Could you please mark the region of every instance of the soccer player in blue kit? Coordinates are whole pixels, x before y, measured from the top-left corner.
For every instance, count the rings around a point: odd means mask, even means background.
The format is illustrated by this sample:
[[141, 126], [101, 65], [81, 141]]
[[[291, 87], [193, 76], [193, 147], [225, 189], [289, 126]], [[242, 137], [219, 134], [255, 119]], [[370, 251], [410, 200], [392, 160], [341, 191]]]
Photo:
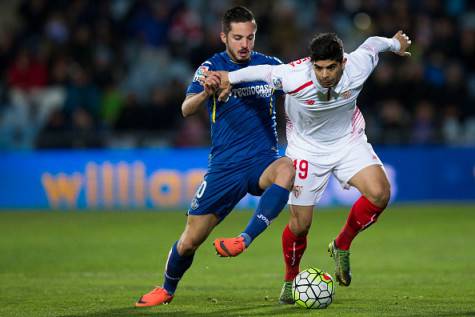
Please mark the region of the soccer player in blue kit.
[[257, 27], [253, 14], [247, 8], [239, 6], [226, 11], [222, 20], [221, 39], [227, 50], [216, 54], [201, 65], [196, 72], [192, 82], [188, 88], [186, 98], [181, 106], [184, 117], [196, 113], [206, 102], [210, 119], [212, 144], [209, 159], [208, 170], [192, 201], [188, 214], [186, 226], [180, 238], [171, 248], [165, 270], [163, 287], [157, 287], [140, 298], [135, 305], [139, 307], [153, 306], [168, 303], [172, 300], [179, 281], [192, 263], [195, 252], [208, 236], [214, 227], [228, 215], [239, 201], [248, 193], [255, 195], [262, 195], [256, 210], [244, 231], [238, 237], [215, 239], [214, 245], [218, 254], [224, 257], [235, 256], [243, 252], [258, 235], [263, 232], [286, 205], [293, 183], [295, 172], [291, 160], [278, 154], [275, 114], [275, 94], [268, 84], [262, 81], [244, 83], [234, 86], [230, 98], [223, 102], [218, 101], [217, 94], [221, 79], [216, 75], [208, 75], [207, 71], [222, 70], [231, 71], [254, 65], [274, 65], [281, 64], [280, 60], [253, 51]]

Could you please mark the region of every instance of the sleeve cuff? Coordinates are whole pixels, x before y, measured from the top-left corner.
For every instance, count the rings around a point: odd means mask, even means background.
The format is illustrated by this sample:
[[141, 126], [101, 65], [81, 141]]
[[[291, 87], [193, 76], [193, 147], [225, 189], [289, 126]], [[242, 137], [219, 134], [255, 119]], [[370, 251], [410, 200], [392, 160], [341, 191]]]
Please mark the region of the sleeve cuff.
[[234, 72], [229, 72], [228, 75], [228, 77], [230, 84], [234, 84], [237, 83], [238, 79], [237, 77], [236, 79], [236, 73]]
[[399, 51], [401, 46], [400, 47], [400, 42], [396, 39], [395, 38], [391, 38], [392, 42], [392, 48], [391, 46], [392, 51], [396, 52]]

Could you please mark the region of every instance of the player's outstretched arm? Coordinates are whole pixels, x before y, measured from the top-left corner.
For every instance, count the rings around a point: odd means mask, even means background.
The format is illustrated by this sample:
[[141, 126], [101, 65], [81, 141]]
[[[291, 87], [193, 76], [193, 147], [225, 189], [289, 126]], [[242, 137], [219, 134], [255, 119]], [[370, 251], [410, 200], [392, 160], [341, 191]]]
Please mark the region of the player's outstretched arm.
[[411, 43], [408, 36], [401, 31], [399, 31], [391, 38], [375, 36], [370, 37], [356, 49], [356, 50], [349, 54], [355, 68], [354, 76], [362, 83], [366, 80], [378, 63], [379, 58], [378, 55], [382, 52], [390, 51], [401, 56], [410, 56], [410, 54], [407, 50]]
[[377, 55], [382, 52], [390, 51], [402, 56], [408, 56], [411, 54], [406, 51], [411, 43], [408, 36], [401, 31], [399, 31], [391, 38], [375, 36], [370, 37], [352, 53], [357, 55], [366, 56], [373, 59], [374, 63], [377, 59]]
[[182, 104], [182, 113], [184, 117], [186, 117], [195, 113], [196, 113], [201, 106], [208, 98], [216, 93], [219, 88], [220, 82], [220, 77], [216, 74], [210, 74], [203, 79], [201, 83], [205, 89], [203, 91], [197, 94], [193, 94], [186, 96], [186, 97]]
[[220, 81], [220, 87], [221, 91], [217, 100], [222, 101], [227, 99], [230, 93], [232, 85], [243, 82], [264, 81], [273, 86], [273, 82], [272, 79], [277, 71], [286, 65], [257, 65], [255, 66], [249, 66], [236, 71], [231, 72], [221, 71], [211, 71], [207, 73], [219, 75]]
[[400, 46], [399, 50], [397, 51], [395, 51], [395, 53], [401, 56], [411, 56], [411, 53], [407, 51], [411, 43], [411, 41], [409, 38], [403, 31], [399, 30], [393, 37], [395, 39], [399, 42]]

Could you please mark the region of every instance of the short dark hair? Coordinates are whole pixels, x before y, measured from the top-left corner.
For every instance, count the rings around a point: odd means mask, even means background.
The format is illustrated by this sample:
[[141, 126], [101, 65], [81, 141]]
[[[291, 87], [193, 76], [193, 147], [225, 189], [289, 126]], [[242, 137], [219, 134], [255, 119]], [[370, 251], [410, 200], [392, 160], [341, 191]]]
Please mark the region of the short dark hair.
[[332, 60], [342, 62], [343, 58], [343, 44], [340, 38], [334, 33], [320, 33], [313, 38], [310, 43], [311, 62], [322, 60]]
[[230, 9], [225, 12], [222, 21], [222, 30], [226, 35], [231, 29], [231, 23], [234, 22], [244, 22], [255, 21], [254, 15], [253, 14], [250, 10], [243, 6], [237, 6]]

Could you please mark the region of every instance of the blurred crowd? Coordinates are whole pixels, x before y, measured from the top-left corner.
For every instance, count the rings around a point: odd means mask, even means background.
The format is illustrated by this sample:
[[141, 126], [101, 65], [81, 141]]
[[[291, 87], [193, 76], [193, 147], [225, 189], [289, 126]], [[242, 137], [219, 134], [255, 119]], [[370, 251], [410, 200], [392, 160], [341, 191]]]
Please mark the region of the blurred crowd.
[[[204, 146], [209, 145], [208, 118], [205, 109], [198, 115], [183, 119], [180, 110], [187, 86], [199, 64], [224, 47], [219, 38], [221, 16], [225, 10], [237, 4], [248, 6], [255, 14], [258, 25], [255, 50], [280, 57], [285, 63], [307, 55], [308, 41], [318, 32], [334, 31], [342, 38], [347, 52], [353, 50], [369, 36], [376, 35], [390, 37], [401, 28], [412, 38], [411, 58], [404, 59], [393, 54], [381, 55], [379, 65], [366, 84], [358, 103], [366, 118], [369, 141], [375, 144], [441, 144], [475, 146], [475, 2], [466, 0], [341, 0], [294, 0], [233, 1], [229, 0], [171, 0], [167, 1], [137, 0], [14, 0], [0, 2], [0, 149], [119, 147]], [[279, 131], [285, 131], [283, 116], [279, 114]]]

